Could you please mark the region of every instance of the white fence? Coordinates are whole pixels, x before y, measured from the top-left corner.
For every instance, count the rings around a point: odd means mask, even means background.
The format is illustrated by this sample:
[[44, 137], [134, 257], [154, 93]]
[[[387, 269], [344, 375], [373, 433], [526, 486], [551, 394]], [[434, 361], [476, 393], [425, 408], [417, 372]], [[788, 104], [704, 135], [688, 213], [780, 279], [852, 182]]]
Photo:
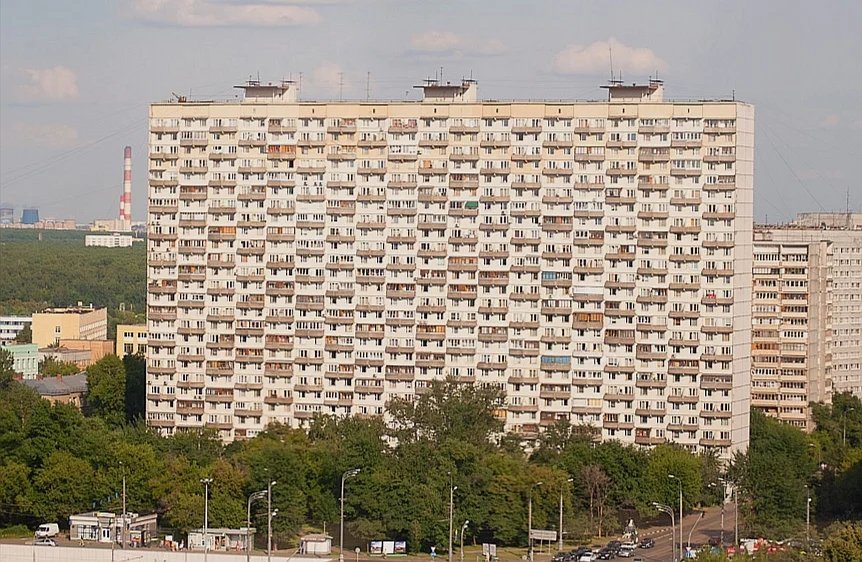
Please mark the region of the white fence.
[[[198, 562], [204, 562], [204, 553], [197, 551], [172, 552], [160, 550], [141, 549], [113, 550], [102, 548], [72, 547], [55, 547], [8, 544], [0, 544], [0, 561], [5, 562]], [[246, 554], [209, 552], [207, 562], [246, 562]], [[329, 562], [332, 559], [289, 556], [289, 553], [274, 553], [271, 558], [273, 562]], [[252, 555], [249, 559], [253, 562], [267, 562], [266, 555]]]

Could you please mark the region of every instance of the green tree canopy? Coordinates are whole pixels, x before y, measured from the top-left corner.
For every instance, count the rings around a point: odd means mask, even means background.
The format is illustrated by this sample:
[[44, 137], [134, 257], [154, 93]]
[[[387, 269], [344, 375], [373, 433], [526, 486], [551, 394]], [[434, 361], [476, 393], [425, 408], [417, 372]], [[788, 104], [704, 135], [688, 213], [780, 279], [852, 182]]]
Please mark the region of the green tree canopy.
[[116, 355], [111, 354], [104, 357], [87, 369], [87, 384], [88, 388], [85, 399], [85, 406], [87, 414], [98, 416], [102, 418], [112, 425], [122, 425], [126, 418], [126, 375], [123, 363]]

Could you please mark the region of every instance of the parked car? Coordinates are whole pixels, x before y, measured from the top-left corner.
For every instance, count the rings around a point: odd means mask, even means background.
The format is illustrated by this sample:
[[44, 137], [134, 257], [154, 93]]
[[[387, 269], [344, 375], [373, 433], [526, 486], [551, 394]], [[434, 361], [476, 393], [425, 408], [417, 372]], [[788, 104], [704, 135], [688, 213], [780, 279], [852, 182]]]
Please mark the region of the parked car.
[[604, 548], [599, 552], [597, 556], [598, 560], [611, 560], [617, 557], [614, 551], [610, 549]]
[[593, 562], [597, 560], [596, 556], [592, 551], [585, 553], [579, 557], [578, 562]]
[[627, 558], [632, 557], [635, 551], [634, 547], [630, 545], [623, 545], [620, 549], [618, 553], [617, 553], [619, 557], [623, 558]]
[[49, 538], [40, 538], [35, 540], [34, 545], [39, 546], [50, 546], [54, 547], [58, 545], [56, 543], [53, 539]]
[[58, 524], [54, 523], [45, 523], [38, 527], [35, 533], [35, 538], [48, 538], [57, 536], [59, 533], [59, 529]]
[[615, 551], [615, 552], [619, 550], [620, 549], [622, 545], [621, 541], [617, 540], [612, 540], [607, 543], [606, 547]]
[[639, 544], [639, 548], [646, 549], [652, 548], [655, 546], [655, 542], [653, 538], [651, 538], [647, 537], [647, 538], [642, 539]]

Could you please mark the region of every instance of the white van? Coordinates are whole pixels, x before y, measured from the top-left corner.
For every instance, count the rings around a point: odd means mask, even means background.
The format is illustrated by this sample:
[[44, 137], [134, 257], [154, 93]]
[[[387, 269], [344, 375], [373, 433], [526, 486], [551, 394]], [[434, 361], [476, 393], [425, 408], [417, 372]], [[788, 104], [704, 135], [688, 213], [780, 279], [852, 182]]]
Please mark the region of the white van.
[[59, 529], [58, 524], [54, 523], [47, 523], [39, 526], [35, 533], [35, 538], [49, 538], [57, 536], [59, 533]]

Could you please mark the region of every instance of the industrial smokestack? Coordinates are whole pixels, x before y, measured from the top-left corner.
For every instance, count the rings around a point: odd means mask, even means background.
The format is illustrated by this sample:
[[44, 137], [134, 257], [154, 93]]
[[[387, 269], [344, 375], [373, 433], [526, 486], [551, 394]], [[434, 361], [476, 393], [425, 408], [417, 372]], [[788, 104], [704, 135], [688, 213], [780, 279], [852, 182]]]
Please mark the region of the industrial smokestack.
[[131, 231], [131, 222], [132, 218], [131, 211], [131, 160], [132, 150], [130, 146], [126, 146], [124, 150], [124, 169], [123, 194], [121, 198], [120, 213], [120, 219], [123, 229], [127, 231]]

